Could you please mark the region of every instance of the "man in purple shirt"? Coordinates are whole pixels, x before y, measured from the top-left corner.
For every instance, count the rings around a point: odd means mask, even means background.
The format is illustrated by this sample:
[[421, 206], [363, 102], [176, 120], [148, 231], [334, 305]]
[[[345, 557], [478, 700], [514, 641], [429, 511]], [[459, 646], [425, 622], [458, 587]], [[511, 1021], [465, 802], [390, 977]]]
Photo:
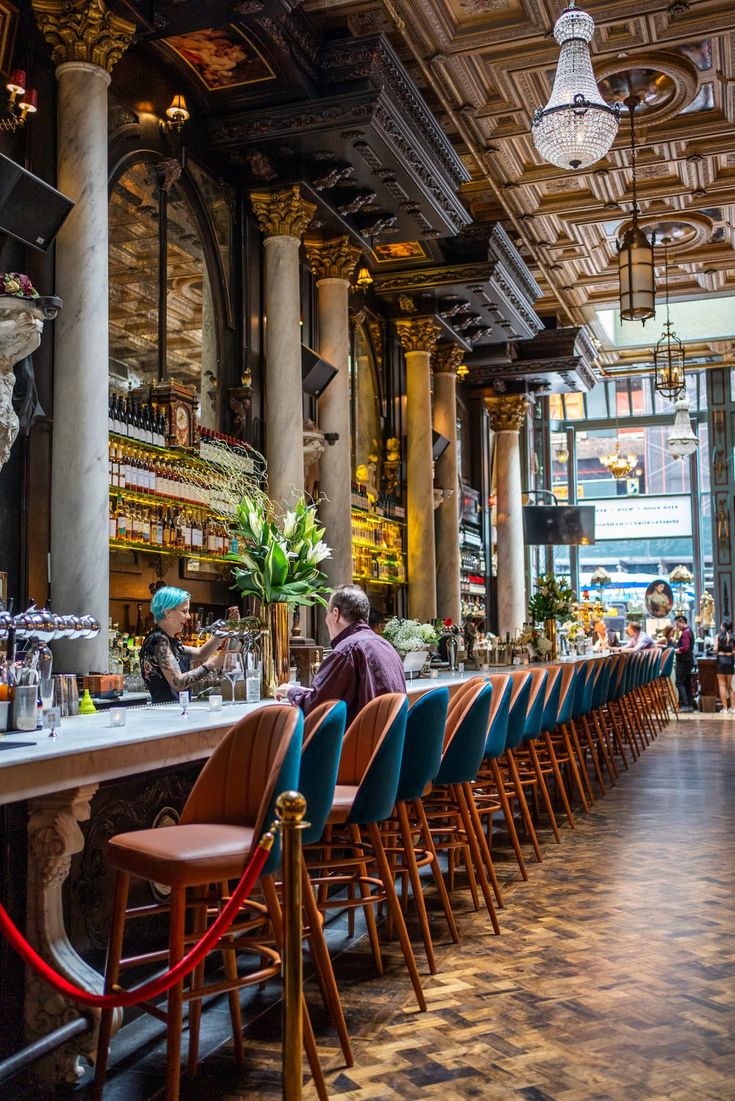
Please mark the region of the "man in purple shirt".
[[334, 590], [329, 601], [325, 621], [332, 645], [332, 652], [324, 659], [310, 688], [281, 684], [276, 691], [276, 698], [285, 699], [299, 707], [307, 714], [320, 704], [328, 700], [343, 699], [347, 705], [347, 719], [348, 725], [369, 701], [381, 695], [394, 692], [405, 693], [405, 678], [401, 659], [390, 643], [372, 630], [368, 623], [370, 607], [366, 594], [356, 585], [343, 585]]
[[691, 685], [691, 675], [693, 670], [694, 654], [694, 637], [685, 615], [679, 613], [674, 620], [680, 633], [675, 653], [675, 681], [679, 696], [681, 711], [689, 712], [693, 711], [693, 699]]
[[653, 648], [655, 643], [652, 637], [646, 633], [642, 631], [641, 624], [630, 622], [626, 629], [630, 641], [622, 648], [625, 650], [631, 650], [636, 651]]

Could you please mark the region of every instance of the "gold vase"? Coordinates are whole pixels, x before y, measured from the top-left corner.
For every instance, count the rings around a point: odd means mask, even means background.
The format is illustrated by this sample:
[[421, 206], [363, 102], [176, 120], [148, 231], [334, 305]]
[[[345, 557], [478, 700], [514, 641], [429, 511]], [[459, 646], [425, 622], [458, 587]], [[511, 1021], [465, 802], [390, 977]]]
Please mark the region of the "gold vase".
[[557, 648], [557, 624], [555, 619], [551, 618], [545, 621], [544, 630], [545, 636], [551, 644], [551, 648], [548, 652], [548, 659], [552, 661], [556, 660], [558, 655]]
[[280, 602], [262, 606], [261, 617], [265, 627], [262, 642], [263, 696], [269, 698], [274, 698], [277, 686], [289, 682], [289, 652], [288, 603]]

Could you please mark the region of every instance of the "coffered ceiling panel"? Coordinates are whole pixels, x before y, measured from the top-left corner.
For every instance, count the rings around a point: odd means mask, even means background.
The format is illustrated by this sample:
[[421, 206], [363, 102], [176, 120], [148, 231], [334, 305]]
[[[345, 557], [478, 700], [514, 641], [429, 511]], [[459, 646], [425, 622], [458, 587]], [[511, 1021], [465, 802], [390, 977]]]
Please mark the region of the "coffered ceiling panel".
[[[518, 244], [543, 290], [539, 313], [555, 312], [565, 323], [587, 321], [593, 308], [615, 304], [618, 288], [616, 245], [631, 213], [630, 129], [625, 110], [614, 146], [603, 161], [585, 171], [570, 174], [541, 161], [529, 134], [534, 109], [548, 100], [559, 51], [550, 32], [564, 5], [547, 0], [393, 0], [374, 3], [305, 0], [304, 11], [323, 28], [346, 23], [353, 33], [381, 30], [388, 34], [453, 141], [471, 177], [461, 193], [475, 217], [502, 219]], [[596, 21], [592, 60], [603, 95], [611, 102], [637, 93], [642, 99], [636, 129], [639, 142], [639, 193], [644, 225], [671, 236], [672, 295], [735, 291], [735, 5], [729, 0], [594, 0], [583, 5]]]

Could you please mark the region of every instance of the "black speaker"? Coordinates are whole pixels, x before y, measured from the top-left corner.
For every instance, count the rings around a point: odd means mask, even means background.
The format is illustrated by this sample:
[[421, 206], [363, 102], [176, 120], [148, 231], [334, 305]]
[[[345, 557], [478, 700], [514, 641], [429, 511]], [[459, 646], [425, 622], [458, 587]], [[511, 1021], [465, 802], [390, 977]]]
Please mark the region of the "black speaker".
[[432, 431], [432, 458], [435, 463], [443, 454], [449, 445], [451, 441], [436, 431]]
[[0, 230], [40, 251], [46, 251], [74, 206], [74, 202], [49, 185], [0, 153]]
[[302, 344], [302, 387], [304, 392], [314, 397], [319, 397], [338, 372], [337, 368], [322, 358], [311, 349]]

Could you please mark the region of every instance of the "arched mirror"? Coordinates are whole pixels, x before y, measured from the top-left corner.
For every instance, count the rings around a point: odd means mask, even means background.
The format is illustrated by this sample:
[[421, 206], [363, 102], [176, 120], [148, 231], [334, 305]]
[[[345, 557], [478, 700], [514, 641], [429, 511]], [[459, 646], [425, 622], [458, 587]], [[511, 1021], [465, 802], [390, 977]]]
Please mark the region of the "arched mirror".
[[352, 469], [356, 479], [364, 484], [374, 486], [376, 492], [380, 494], [380, 466], [382, 443], [381, 410], [377, 367], [370, 333], [365, 321], [358, 321], [354, 329], [350, 367], [351, 404], [352, 416]]
[[[167, 181], [159, 166], [150, 161], [139, 161], [125, 170], [111, 190], [109, 218], [110, 309], [110, 384], [119, 391], [139, 390], [166, 378], [192, 386], [199, 398], [201, 424], [215, 429], [217, 381], [217, 335], [209, 277], [202, 244], [192, 210], [180, 182]], [[161, 271], [161, 256], [165, 256], [165, 271]]]

